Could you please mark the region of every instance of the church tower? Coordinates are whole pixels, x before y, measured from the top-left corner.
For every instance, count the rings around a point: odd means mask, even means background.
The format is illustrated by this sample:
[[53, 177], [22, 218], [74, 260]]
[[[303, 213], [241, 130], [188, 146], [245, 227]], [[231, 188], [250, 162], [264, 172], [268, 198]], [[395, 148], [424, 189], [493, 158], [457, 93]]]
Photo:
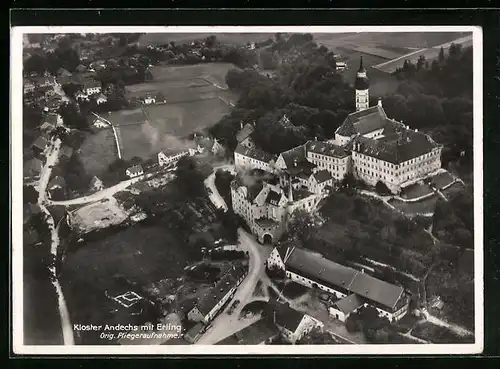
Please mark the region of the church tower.
[[363, 60], [361, 55], [359, 71], [358, 70], [354, 86], [355, 88], [356, 111], [364, 110], [369, 108], [369, 80], [366, 71], [363, 66]]

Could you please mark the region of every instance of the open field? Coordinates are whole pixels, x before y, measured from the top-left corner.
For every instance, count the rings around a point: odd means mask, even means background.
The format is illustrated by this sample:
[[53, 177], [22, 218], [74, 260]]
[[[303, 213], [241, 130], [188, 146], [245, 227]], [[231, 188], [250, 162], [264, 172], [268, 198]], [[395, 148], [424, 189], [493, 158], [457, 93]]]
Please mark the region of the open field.
[[408, 203], [396, 199], [388, 200], [389, 204], [393, 206], [398, 210], [409, 216], [414, 216], [420, 214], [426, 214], [433, 213], [435, 208], [436, 203], [438, 199], [437, 195], [430, 197], [420, 201]]
[[93, 134], [89, 133], [81, 146], [79, 155], [86, 170], [89, 174], [99, 176], [102, 172], [106, 170], [111, 163], [118, 158], [116, 146], [112, 129], [104, 128]]
[[110, 199], [104, 202], [102, 201], [97, 202], [84, 206], [77, 210], [72, 215], [72, 223], [80, 230], [85, 233], [96, 229], [109, 227], [110, 226], [119, 224], [126, 220], [128, 216], [127, 212], [120, 206], [115, 198], [111, 197]]
[[336, 54], [340, 54], [340, 60], [346, 62], [348, 69], [343, 72], [345, 80], [350, 83], [354, 81], [359, 65], [360, 56], [363, 56], [363, 63], [370, 79], [370, 95], [375, 96], [383, 96], [393, 93], [396, 89], [398, 84], [395, 78], [387, 74], [385, 70], [378, 70], [373, 67], [420, 49], [432, 47], [448, 42], [464, 35], [460, 33], [442, 32], [410, 32], [402, 33], [366, 32], [364, 33], [348, 33], [314, 34], [314, 38], [317, 43], [324, 45]]
[[424, 56], [427, 61], [431, 61], [438, 58], [439, 53], [442, 46], [446, 53], [450, 46], [452, 42], [456, 44], [461, 44], [463, 48], [472, 45], [472, 35], [466, 37], [462, 37], [440, 45], [433, 46], [412, 52], [408, 54], [401, 56], [389, 61], [380, 64], [373, 67], [385, 73], [392, 73], [396, 71], [396, 69], [401, 68], [406, 60], [407, 60], [415, 64], [420, 56]]
[[154, 105], [146, 106], [142, 109], [114, 112], [108, 119], [115, 125], [120, 143], [123, 159], [128, 160], [135, 156], [147, 159], [165, 149], [179, 149], [187, 147], [187, 143], [181, 139], [195, 131], [199, 131], [214, 124], [224, 115], [230, 111], [230, 107], [219, 98], [215, 98], [182, 103]]
[[[178, 277], [187, 263], [186, 250], [181, 242], [163, 226], [144, 226], [136, 225], [94, 241], [89, 242], [74, 252], [68, 254], [62, 271], [61, 280], [71, 317], [72, 323], [95, 324], [111, 324], [115, 323], [128, 324], [134, 324], [134, 319], [139, 318], [140, 310], [136, 311], [139, 303], [129, 308], [122, 306], [112, 298], [132, 290], [141, 294], [138, 290], [146, 285], [164, 279]], [[129, 283], [137, 283], [136, 289]], [[95, 340], [95, 335], [86, 337]]]
[[234, 68], [233, 64], [225, 63], [208, 63], [190, 66], [158, 66], [153, 68], [154, 81], [127, 86], [127, 97], [131, 99], [142, 97], [149, 93], [154, 94], [162, 93], [167, 103], [154, 105], [148, 105], [141, 108], [117, 111], [104, 116], [116, 127], [123, 159], [127, 160], [135, 156], [143, 158], [149, 158], [164, 149], [176, 149], [185, 148], [186, 144], [177, 138], [184, 137], [193, 132], [201, 130], [214, 124], [230, 111], [229, 101], [236, 101], [237, 97], [234, 92], [228, 91], [225, 82], [225, 75], [229, 69]]
[[314, 34], [315, 41], [326, 46], [334, 49], [339, 46], [348, 45], [362, 45], [372, 48], [377, 48], [389, 51], [393, 51], [402, 55], [413, 49], [419, 49], [433, 47], [456, 39], [465, 36], [465, 33], [453, 32], [399, 32], [395, 33], [377, 32], [365, 32], [361, 33], [348, 33]]
[[213, 33], [150, 33], [141, 36], [139, 42], [141, 46], [152, 45], [159, 45], [168, 43], [172, 41], [179, 43], [184, 43], [204, 39], [212, 35], [215, 35], [218, 41], [225, 44], [239, 45], [241, 46], [251, 42], [265, 41], [269, 38], [274, 38], [274, 33], [225, 33], [221, 34]]

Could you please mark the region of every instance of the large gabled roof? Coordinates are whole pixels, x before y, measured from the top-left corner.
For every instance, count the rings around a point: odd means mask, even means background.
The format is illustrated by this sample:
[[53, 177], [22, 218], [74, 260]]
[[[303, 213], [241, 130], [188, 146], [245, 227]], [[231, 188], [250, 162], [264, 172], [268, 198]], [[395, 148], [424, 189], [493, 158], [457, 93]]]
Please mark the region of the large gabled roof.
[[376, 105], [369, 108], [349, 114], [346, 118], [341, 126], [337, 129], [336, 133], [340, 135], [349, 137], [358, 133], [361, 135], [380, 129], [385, 128], [387, 117], [382, 106]]
[[240, 143], [246, 139], [248, 137], [254, 132], [254, 128], [252, 124], [247, 123], [237, 134], [236, 137], [238, 143]]
[[396, 305], [397, 302], [404, 292], [403, 287], [391, 284], [371, 276], [365, 273], [358, 273], [352, 282], [349, 288], [350, 291], [364, 298], [378, 303], [385, 306], [392, 308]]
[[288, 330], [292, 332], [295, 332], [305, 315], [303, 312], [300, 312], [292, 308], [287, 304], [281, 303], [275, 300], [270, 300], [268, 310], [272, 320], [276, 323], [275, 324]]
[[361, 298], [355, 294], [352, 294], [348, 296], [336, 302], [335, 301], [334, 307], [335, 306], [341, 311], [345, 314], [349, 314], [360, 307], [364, 304]]
[[268, 153], [263, 150], [256, 148], [249, 148], [239, 144], [234, 152], [263, 162], [268, 163], [272, 160], [274, 160], [277, 158], [273, 155]]
[[329, 180], [333, 178], [329, 171], [325, 169], [317, 172], [313, 174], [314, 179], [315, 177], [316, 182], [320, 184]]
[[363, 298], [391, 309], [394, 307], [404, 292], [403, 287], [391, 284], [368, 275], [367, 274], [324, 258], [320, 255], [299, 248], [295, 248], [285, 263], [287, 269], [290, 269], [296, 273], [302, 273], [310, 279], [336, 286], [356, 294]]
[[311, 152], [324, 155], [329, 156], [340, 158], [346, 158], [350, 154], [342, 147], [329, 142], [319, 141], [308, 141], [306, 144], [306, 148], [307, 152]]

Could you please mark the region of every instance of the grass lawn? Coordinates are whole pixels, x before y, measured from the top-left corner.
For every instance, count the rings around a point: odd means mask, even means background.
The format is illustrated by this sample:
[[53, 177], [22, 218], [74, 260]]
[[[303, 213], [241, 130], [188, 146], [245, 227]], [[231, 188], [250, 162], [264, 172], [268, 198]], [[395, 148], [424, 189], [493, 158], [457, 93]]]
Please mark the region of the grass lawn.
[[179, 242], [174, 235], [162, 226], [146, 226], [136, 225], [95, 241], [91, 241], [74, 252], [68, 254], [61, 275], [61, 282], [71, 317], [72, 323], [97, 324], [103, 324], [116, 322], [127, 324], [136, 318], [128, 310], [105, 295], [114, 296], [130, 290], [130, 286], [123, 286], [119, 275], [141, 287], [166, 278], [176, 278], [180, 276], [187, 262], [186, 250], [183, 243]]
[[455, 194], [464, 190], [464, 186], [459, 182], [455, 182], [449, 187], [441, 191], [442, 194], [449, 199]]
[[433, 192], [431, 188], [425, 184], [416, 183], [406, 187], [402, 190], [401, 197], [405, 198], [406, 199], [412, 199], [424, 196], [432, 193]]
[[452, 176], [449, 172], [442, 172], [430, 178], [432, 183], [435, 188], [440, 189], [452, 183], [454, 180]]
[[474, 343], [474, 337], [470, 336], [460, 337], [450, 330], [448, 328], [436, 325], [429, 322], [423, 322], [415, 327], [412, 331], [412, 335], [419, 338], [429, 341], [436, 344]]
[[86, 133], [86, 137], [80, 148], [80, 152], [79, 155], [86, 170], [89, 174], [98, 176], [102, 174], [114, 160], [118, 159], [116, 144], [112, 130], [106, 128], [100, 130], [93, 134], [91, 133]]
[[413, 216], [418, 214], [433, 213], [435, 208], [436, 203], [438, 199], [437, 195], [434, 196], [430, 197], [420, 201], [409, 203], [404, 202], [396, 199], [390, 200], [389, 199], [389, 203], [397, 209], [409, 216]]

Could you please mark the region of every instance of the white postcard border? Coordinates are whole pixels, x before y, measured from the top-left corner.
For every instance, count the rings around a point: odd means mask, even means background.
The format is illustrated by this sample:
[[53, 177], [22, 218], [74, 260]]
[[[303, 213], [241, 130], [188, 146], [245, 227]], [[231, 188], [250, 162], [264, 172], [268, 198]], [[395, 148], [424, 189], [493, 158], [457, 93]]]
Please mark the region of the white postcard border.
[[[11, 125], [12, 245], [12, 298], [13, 350], [15, 354], [34, 355], [220, 355], [385, 355], [418, 354], [425, 355], [448, 354], [477, 354], [482, 352], [484, 343], [484, 295], [483, 256], [484, 252], [483, 231], [483, 54], [482, 29], [476, 26], [163, 26], [113, 26], [107, 27], [85, 26], [37, 26], [35, 27], [15, 27], [11, 29], [11, 121]], [[30, 33], [225, 33], [336, 33], [359, 32], [473, 32], [473, 66], [474, 126], [473, 130], [474, 152], [474, 237], [475, 245], [483, 245], [474, 249], [475, 325], [475, 344], [437, 344], [421, 345], [417, 344], [359, 345], [260, 345], [231, 346], [215, 345], [107, 346], [23, 345], [23, 221], [22, 190], [23, 186], [22, 165], [22, 99], [12, 96], [22, 96], [23, 92], [22, 66], [23, 34]]]

